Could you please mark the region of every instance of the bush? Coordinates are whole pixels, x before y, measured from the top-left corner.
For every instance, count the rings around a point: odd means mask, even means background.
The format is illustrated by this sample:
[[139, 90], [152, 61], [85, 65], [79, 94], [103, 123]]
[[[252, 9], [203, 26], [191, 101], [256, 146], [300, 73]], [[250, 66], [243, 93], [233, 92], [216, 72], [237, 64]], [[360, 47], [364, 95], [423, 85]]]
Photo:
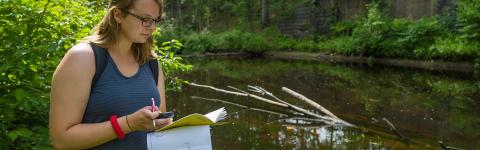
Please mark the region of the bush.
[[310, 52], [315, 50], [319, 47], [315, 46], [317, 45], [313, 40], [307, 39], [303, 39], [301, 40], [297, 40], [293, 46], [293, 49], [300, 51], [310, 51]]
[[184, 39], [180, 39], [183, 44], [184, 42], [184, 48], [182, 48], [182, 51], [185, 52], [189, 53], [198, 52], [202, 53], [205, 52], [213, 52], [215, 49], [214, 44], [212, 44], [220, 41], [214, 41], [214, 39], [212, 39], [213, 34], [208, 31], [202, 31], [204, 32], [196, 33], [190, 33], [187, 35], [182, 38]]
[[350, 55], [357, 54], [359, 53], [358, 48], [358, 40], [355, 38], [351, 36], [344, 36], [340, 37], [334, 38], [328, 41], [318, 43], [319, 49], [326, 50], [331, 53], [341, 54], [344, 55]]
[[192, 53], [199, 52], [197, 53], [210, 52], [232, 52], [241, 51], [255, 53], [260, 53], [268, 49], [272, 48], [272, 45], [267, 38], [263, 33], [257, 33], [243, 32], [237, 29], [228, 30], [228, 31], [212, 33], [214, 32], [204, 31], [199, 33], [193, 32], [188, 33], [182, 40], [184, 40], [185, 46], [182, 50], [183, 52]]
[[[379, 7], [378, 1], [374, 1], [367, 5], [368, 9], [366, 18], [362, 19], [357, 26], [353, 25], [349, 25], [354, 27], [351, 37], [333, 38], [332, 43], [335, 47], [331, 49], [341, 54], [358, 55], [380, 57], [409, 58], [417, 58], [413, 51], [416, 49], [426, 49], [435, 43], [435, 37], [440, 37], [445, 35], [448, 33], [448, 29], [446, 29], [438, 22], [437, 18], [425, 19], [414, 21], [410, 19], [386, 19]], [[341, 32], [346, 29], [338, 27]], [[342, 46], [346, 50], [341, 50]]]
[[427, 48], [421, 48], [415, 50], [415, 55], [422, 58], [427, 59], [444, 59], [454, 61], [472, 61], [480, 56], [480, 44], [476, 43], [469, 42], [453, 37], [449, 37], [445, 38], [440, 38], [436, 39], [434, 44]]
[[375, 1], [371, 1], [373, 2], [367, 5], [367, 16], [356, 29], [355, 27], [352, 34], [354, 38], [358, 38], [360, 42], [358, 44], [361, 55], [365, 55], [374, 56], [381, 55], [381, 51], [382, 49], [379, 44], [384, 38], [387, 32], [388, 28], [385, 16], [382, 13], [379, 7], [379, 2]]
[[269, 27], [259, 32], [245, 32], [236, 28], [221, 32], [200, 32], [202, 33], [189, 32], [185, 37], [185, 46], [184, 51], [197, 52], [245, 51], [246, 52], [261, 53], [266, 50], [283, 50], [306, 51], [312, 52], [319, 51], [347, 55], [358, 55], [365, 56], [416, 59], [434, 59], [457, 60], [464, 58], [471, 60], [478, 58], [478, 47], [480, 39], [480, 5], [480, 1], [468, 0], [462, 0], [457, 3], [458, 29], [452, 28], [453, 21], [444, 14], [439, 16], [417, 20], [407, 19], [388, 19], [382, 10], [379, 0], [373, 0], [367, 7], [367, 13], [365, 17], [351, 21], [345, 21], [334, 24], [331, 28], [333, 37], [329, 37], [329, 39], [321, 39], [316, 41], [311, 38], [296, 39], [282, 35], [276, 27]]
[[[101, 4], [90, 2], [86, 0], [72, 1], [65, 0], [49, 1], [19, 0], [4, 0], [0, 2], [0, 30], [2, 37], [0, 43], [0, 77], [0, 91], [5, 91], [0, 96], [0, 140], [0, 149], [17, 149], [50, 148], [50, 143], [48, 129], [48, 121], [50, 82], [53, 72], [65, 52], [81, 38], [87, 36], [91, 28], [100, 18], [103, 13], [100, 9], [92, 11], [91, 8], [98, 8]], [[69, 9], [64, 8], [67, 5]]]
[[[44, 1], [30, 0], [2, 0], [0, 3], [0, 31], [1, 35], [0, 46], [0, 91], [5, 92], [0, 95], [0, 149], [51, 149], [48, 130], [48, 118], [50, 95], [49, 96], [52, 75], [56, 67], [66, 51], [84, 37], [89, 35], [92, 28], [101, 18], [105, 13], [104, 9], [106, 1], [77, 0], [73, 1], [67, 0]], [[173, 59], [172, 66], [163, 70], [172, 72], [181, 67], [177, 58], [167, 56], [166, 58]], [[168, 78], [171, 74], [164, 75]], [[170, 89], [173, 87], [166, 87]]]
[[445, 32], [439, 24], [436, 19], [421, 19], [417, 21], [414, 21], [406, 19], [395, 19], [389, 23], [391, 28], [391, 32], [388, 38], [382, 43], [382, 47], [385, 51], [383, 55], [387, 57], [403, 57], [408, 58], [415, 57], [413, 50], [421, 48], [427, 48], [435, 42], [435, 37], [442, 36]]
[[359, 26], [359, 22], [355, 20], [353, 21], [343, 21], [336, 23], [333, 24], [330, 29], [334, 36], [351, 36], [354, 29]]
[[183, 45], [177, 40], [169, 40], [171, 41], [164, 42], [158, 46], [154, 47], [157, 54], [159, 54], [158, 58], [161, 63], [162, 66], [165, 74], [166, 88], [167, 91], [172, 91], [176, 90], [177, 91], [181, 90], [183, 83], [188, 83], [188, 82], [177, 77], [176, 74], [190, 71], [192, 67], [191, 65], [187, 65], [182, 63], [182, 58], [180, 57], [176, 57], [175, 54]]
[[459, 0], [457, 3], [457, 9], [458, 23], [460, 34], [461, 32], [460, 38], [467, 40], [471, 42], [479, 42], [480, 40], [480, 1], [476, 0]]

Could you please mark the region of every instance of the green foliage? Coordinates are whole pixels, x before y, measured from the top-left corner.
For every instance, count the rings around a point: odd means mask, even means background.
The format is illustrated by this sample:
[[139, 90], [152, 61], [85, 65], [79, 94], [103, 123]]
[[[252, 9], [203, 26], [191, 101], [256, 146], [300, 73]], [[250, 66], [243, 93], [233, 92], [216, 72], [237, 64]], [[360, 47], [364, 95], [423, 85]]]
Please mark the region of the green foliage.
[[190, 51], [190, 52], [194, 51], [195, 52], [212, 52], [214, 49], [212, 44], [213, 39], [209, 37], [211, 37], [211, 33], [207, 31], [203, 32], [190, 34], [189, 36], [185, 36], [184, 38], [185, 48], [186, 52]]
[[[167, 10], [171, 10], [173, 14], [176, 10], [181, 12], [181, 16], [176, 16], [176, 14], [170, 15], [168, 11], [166, 16], [174, 18], [176, 26], [199, 32], [205, 30], [210, 30], [215, 29], [215, 31], [222, 30], [227, 30], [238, 29], [245, 30], [249, 29], [247, 20], [248, 10], [247, 6], [248, 1], [244, 0], [231, 0], [227, 1], [223, 0], [185, 0], [176, 2], [170, 1], [165, 1]], [[285, 17], [291, 16], [297, 7], [303, 5], [310, 5], [311, 0], [299, 0], [295, 1], [287, 0], [278, 0], [269, 2], [269, 16], [271, 24], [275, 24]], [[261, 26], [259, 21], [261, 16], [257, 14], [261, 8], [261, 2], [251, 0], [251, 12], [255, 30]], [[177, 3], [181, 3], [181, 10], [179, 10]]]
[[[417, 47], [414, 52], [417, 57], [429, 59], [442, 59], [456, 61], [470, 61], [475, 62], [478, 66], [478, 61], [480, 54], [480, 10], [480, 1], [465, 0], [461, 0], [457, 2], [457, 10], [458, 28], [457, 32], [445, 32], [448, 34], [442, 34], [434, 38], [434, 43], [428, 46], [424, 47]], [[431, 25], [426, 28], [437, 28], [437, 30], [440, 30], [438, 26], [433, 26]], [[422, 35], [425, 37], [428, 35]]]
[[[460, 28], [459, 31], [460, 34], [456, 34], [449, 29], [449, 25], [439, 21], [446, 20], [441, 17], [424, 18], [416, 21], [405, 19], [395, 19], [391, 20], [385, 19], [379, 7], [378, 3], [374, 1], [368, 5], [368, 15], [361, 23], [363, 24], [354, 27], [353, 31], [352, 38], [359, 42], [357, 47], [358, 51], [343, 50], [353, 55], [358, 54], [370, 56], [405, 58], [430, 59], [440, 59], [457, 61], [464, 59], [471, 61], [478, 57], [479, 49], [478, 36], [480, 33], [480, 16], [480, 2], [464, 1], [459, 1], [458, 6], [458, 20]], [[348, 26], [339, 24], [335, 32], [341, 32], [348, 31]]]
[[412, 56], [412, 51], [416, 48], [433, 42], [432, 34], [437, 32], [436, 22], [435, 21], [423, 19], [419, 21], [414, 21], [407, 19], [390, 19], [386, 18], [381, 9], [378, 1], [374, 1], [367, 5], [367, 14], [365, 18], [360, 18], [359, 20], [342, 22], [337, 23], [332, 26], [332, 32], [336, 36], [325, 42], [323, 42], [328, 44], [320, 44], [320, 49], [328, 49], [331, 53], [335, 53], [347, 55], [357, 55], [383, 57], [407, 57]]
[[378, 55], [379, 51], [382, 49], [378, 43], [382, 42], [388, 29], [387, 22], [386, 18], [383, 15], [379, 7], [379, 2], [375, 1], [367, 5], [368, 11], [367, 16], [362, 23], [362, 24], [353, 30], [353, 36], [357, 38], [363, 42], [357, 43], [359, 44], [359, 48], [363, 53], [367, 53], [367, 55]]
[[311, 3], [315, 1], [311, 0], [299, 0], [295, 1], [287, 0], [279, 0], [275, 1], [269, 1], [270, 4], [269, 8], [270, 8], [269, 12], [273, 14], [272, 16], [280, 16], [277, 18], [272, 18], [273, 22], [277, 21], [282, 18], [290, 16], [294, 14], [294, 10], [298, 7], [304, 5], [311, 5]]
[[[106, 1], [92, 0], [0, 0], [0, 91], [3, 91], [0, 95], [0, 149], [51, 149], [48, 131], [48, 117], [51, 79], [53, 72], [66, 51], [84, 37], [90, 35], [91, 29], [101, 18], [105, 13]], [[165, 62], [166, 66], [164, 70], [167, 77], [173, 76], [168, 73], [185, 68], [180, 63], [181, 59], [168, 56], [169, 60]], [[166, 49], [173, 49], [164, 45]]]
[[317, 49], [317, 47], [315, 41], [308, 39], [306, 40], [297, 40], [295, 44], [293, 44], [293, 49], [303, 51], [313, 51]]
[[406, 19], [394, 19], [393, 21], [389, 22], [390, 28], [385, 41], [380, 44], [383, 51], [383, 54], [380, 56], [393, 57], [416, 58], [413, 52], [416, 49], [425, 48], [433, 44], [436, 37], [444, 33], [441, 27], [435, 19], [422, 19], [415, 21], [410, 20]]
[[476, 0], [459, 0], [457, 4], [457, 11], [458, 21], [460, 29], [459, 30], [461, 33], [460, 38], [464, 39], [464, 40], [476, 42], [478, 43], [480, 40], [480, 1]]
[[183, 36], [183, 43], [185, 43], [185, 46], [182, 52], [192, 53], [199, 52], [216, 52], [239, 51], [259, 53], [265, 50], [268, 46], [265, 37], [257, 34], [247, 32], [243, 32], [239, 30], [235, 29], [219, 33], [213, 33], [209, 31], [204, 31], [199, 33], [191, 32]]
[[[335, 36], [328, 41], [320, 42], [319, 49], [326, 49], [333, 53], [348, 55], [358, 55], [379, 57], [383, 57], [427, 59], [440, 59], [458, 61], [466, 58], [471, 61], [478, 57], [478, 42], [466, 41], [464, 37], [472, 37], [479, 33], [474, 30], [478, 22], [472, 21], [479, 15], [473, 15], [473, 6], [469, 6], [468, 9], [462, 10], [470, 12], [459, 12], [459, 14], [466, 14], [463, 20], [470, 20], [468, 21], [461, 21], [465, 27], [460, 30], [461, 35], [457, 35], [449, 29], [449, 24], [444, 21], [441, 17], [424, 18], [416, 21], [404, 18], [396, 19], [387, 19], [381, 10], [377, 1], [373, 1], [372, 3], [367, 5], [368, 10], [366, 17], [357, 21], [340, 22], [332, 26], [332, 30]], [[466, 29], [471, 29], [469, 34], [465, 33]], [[458, 5], [467, 5], [461, 3]]]
[[160, 47], [156, 48], [156, 52], [158, 53], [158, 59], [161, 63], [166, 77], [165, 82], [166, 80], [167, 91], [177, 90], [181, 90], [181, 88], [184, 83], [189, 83], [186, 81], [181, 79], [176, 76], [175, 75], [179, 73], [186, 72], [190, 71], [192, 67], [191, 65], [187, 65], [182, 63], [183, 58], [175, 56], [175, 51], [179, 50], [183, 45], [177, 40], [169, 40], [171, 41], [163, 42]]
[[299, 39], [294, 39], [286, 37], [280, 34], [276, 28], [271, 27], [261, 32], [254, 33], [248, 32], [244, 32], [238, 29], [234, 29], [222, 32], [217, 32], [203, 31], [199, 33], [191, 32], [184, 34], [183, 36], [179, 35], [179, 39], [185, 44], [185, 46], [180, 53], [192, 53], [215, 52], [237, 52], [241, 51], [249, 53], [256, 53], [260, 54], [267, 50], [279, 50], [300, 49], [306, 51], [311, 51], [316, 49], [316, 44], [313, 40]]
[[[237, 52], [241, 51], [260, 54], [267, 50], [278, 50], [320, 52], [326, 52], [345, 55], [359, 55], [369, 57], [381, 57], [428, 60], [435, 59], [454, 61], [466, 60], [480, 62], [478, 45], [480, 40], [480, 1], [472, 0], [460, 0], [456, 2], [456, 11], [441, 13], [436, 16], [414, 20], [406, 18], [389, 18], [386, 12], [384, 1], [374, 0], [366, 6], [367, 10], [365, 15], [353, 20], [338, 22], [333, 24], [330, 29], [332, 33], [330, 37], [312, 38], [320, 35], [309, 35], [301, 39], [292, 38], [281, 34], [276, 26], [280, 20], [295, 14], [293, 10], [304, 5], [313, 5], [314, 1], [303, 1], [298, 2], [281, 0], [269, 3], [271, 26], [261, 30], [256, 26], [253, 32], [249, 30], [247, 20], [247, 1], [229, 1], [211, 0], [209, 1], [195, 1], [190, 4], [188, 0], [181, 3], [184, 8], [195, 7], [190, 11], [183, 11], [182, 17], [173, 19], [168, 26], [162, 27], [162, 35], [166, 35], [161, 41], [167, 41], [171, 39], [177, 39], [186, 45], [176, 53], [198, 53]], [[253, 19], [255, 26], [259, 23], [259, 16], [254, 14]], [[252, 3], [253, 10], [260, 10], [259, 3]], [[386, 2], [388, 7], [393, 4]], [[457, 16], [456, 20], [450, 16]], [[182, 22], [182, 24], [175, 24], [175, 22]]]
[[467, 42], [458, 38], [452, 37], [442, 37], [436, 39], [434, 44], [427, 48], [417, 49], [414, 51], [417, 56], [431, 59], [432, 58], [443, 59], [455, 61], [471, 61], [480, 56], [480, 44], [473, 42]]
[[343, 21], [335, 23], [331, 26], [331, 32], [336, 36], [350, 36], [352, 34], [353, 30], [353, 29], [357, 27], [359, 23], [358, 21]]
[[1, 95], [0, 116], [0, 149], [30, 149], [33, 147], [42, 148], [49, 147], [48, 120], [50, 81], [54, 70], [59, 61], [68, 48], [72, 46], [79, 39], [89, 34], [90, 28], [99, 20], [97, 16], [104, 13], [101, 11], [88, 9], [91, 3], [87, 3], [87, 1], [79, 1], [57, 0], [53, 1], [15, 0], [4, 0], [0, 2], [0, 31], [1, 35], [0, 48], [0, 64], [2, 64], [0, 68], [0, 90], [6, 93]]
[[359, 40], [351, 36], [342, 36], [340, 37], [334, 38], [330, 40], [326, 41], [319, 42], [318, 46], [320, 50], [321, 49], [326, 50], [330, 53], [346, 55], [358, 54], [359, 52], [358, 45], [359, 41], [356, 40]]
[[239, 50], [247, 52], [260, 52], [265, 50], [268, 46], [266, 45], [267, 41], [264, 36], [258, 35], [254, 34], [256, 33], [245, 32], [239, 31], [241, 30], [234, 29], [223, 33], [219, 35], [218, 36], [214, 42], [218, 44], [214, 44], [215, 48], [222, 50], [229, 50], [227, 49]]

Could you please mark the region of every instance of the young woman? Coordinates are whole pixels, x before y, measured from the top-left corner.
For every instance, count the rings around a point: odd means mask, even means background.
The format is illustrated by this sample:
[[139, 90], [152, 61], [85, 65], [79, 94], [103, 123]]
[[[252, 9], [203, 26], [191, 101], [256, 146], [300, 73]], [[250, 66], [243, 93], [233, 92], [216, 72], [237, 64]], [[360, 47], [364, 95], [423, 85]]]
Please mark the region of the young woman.
[[[172, 119], [155, 119], [160, 113], [166, 111], [164, 78], [162, 68], [158, 65], [158, 80], [157, 84], [147, 62], [154, 58], [152, 43], [152, 36], [163, 10], [163, 0], [110, 0], [108, 11], [100, 23], [96, 26], [94, 34], [88, 38], [87, 42], [76, 45], [67, 52], [55, 71], [52, 81], [50, 112], [50, 133], [53, 146], [58, 149], [147, 149], [146, 141], [147, 133], [172, 123]], [[107, 52], [107, 61], [104, 70], [96, 82], [92, 86], [92, 80], [96, 72], [95, 55], [92, 47], [98, 47]], [[160, 107], [150, 105], [152, 97]]]

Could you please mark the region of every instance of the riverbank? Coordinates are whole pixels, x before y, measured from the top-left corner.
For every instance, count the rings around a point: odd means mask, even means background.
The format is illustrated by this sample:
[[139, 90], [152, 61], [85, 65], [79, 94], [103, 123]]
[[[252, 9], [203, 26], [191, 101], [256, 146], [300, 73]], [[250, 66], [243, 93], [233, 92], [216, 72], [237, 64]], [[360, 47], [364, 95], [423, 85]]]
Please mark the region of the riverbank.
[[283, 59], [296, 60], [319, 61], [326, 62], [349, 63], [377, 64], [379, 65], [394, 66], [398, 67], [415, 68], [430, 70], [435, 71], [450, 71], [468, 73], [473, 73], [475, 70], [474, 63], [470, 62], [453, 62], [434, 60], [417, 60], [403, 59], [383, 58], [379, 58], [356, 56], [334, 55], [318, 52], [303, 52], [295, 51], [291, 52], [281, 51], [266, 51], [260, 55], [256, 54], [249, 53], [243, 52], [235, 52], [213, 53], [200, 53], [181, 55], [181, 57], [210, 57], [221, 56], [219, 57], [228, 56], [259, 56], [267, 58]]
[[380, 58], [353, 56], [333, 55], [329, 55], [324, 53], [294, 52], [272, 51], [266, 51], [263, 56], [269, 58], [293, 59], [298, 60], [308, 60], [319, 61], [338, 62], [359, 63], [378, 64], [392, 66], [404, 67], [413, 68], [417, 68], [429, 70], [442, 71], [452, 71], [470, 73], [474, 73], [474, 63], [470, 62], [451, 62], [432, 60], [416, 60], [400, 59]]

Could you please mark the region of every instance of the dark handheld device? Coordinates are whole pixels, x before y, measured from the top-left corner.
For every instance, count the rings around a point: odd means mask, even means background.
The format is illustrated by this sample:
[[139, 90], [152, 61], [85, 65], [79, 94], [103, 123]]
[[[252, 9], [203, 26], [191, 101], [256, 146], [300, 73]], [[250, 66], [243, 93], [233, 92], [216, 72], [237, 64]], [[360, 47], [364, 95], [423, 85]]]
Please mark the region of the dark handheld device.
[[164, 112], [160, 113], [160, 115], [155, 119], [159, 119], [172, 118], [174, 117], [174, 113], [172, 112]]

